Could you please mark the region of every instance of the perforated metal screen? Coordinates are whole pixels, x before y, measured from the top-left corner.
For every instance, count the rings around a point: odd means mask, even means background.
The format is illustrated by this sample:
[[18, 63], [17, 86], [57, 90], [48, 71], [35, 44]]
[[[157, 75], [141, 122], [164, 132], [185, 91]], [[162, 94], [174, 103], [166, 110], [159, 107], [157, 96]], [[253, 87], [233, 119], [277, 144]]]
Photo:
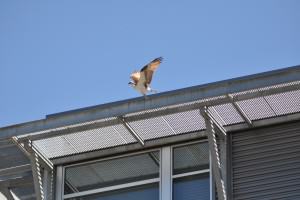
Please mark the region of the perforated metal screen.
[[[145, 142], [161, 138], [185, 134], [194, 133], [205, 129], [205, 125], [204, 120], [199, 111], [198, 105], [209, 105], [209, 110], [213, 116], [222, 126], [227, 126], [246, 122], [231, 102], [221, 104], [211, 105], [211, 101], [227, 98], [227, 95], [207, 99], [201, 99], [197, 101], [189, 102], [182, 104], [163, 107], [136, 113], [130, 113], [124, 116], [132, 128], [141, 138]], [[49, 158], [54, 158], [113, 147], [136, 143], [137, 141], [123, 124], [115, 118], [102, 120], [103, 122], [111, 121], [113, 125], [105, 125], [90, 129], [74, 132], [74, 133], [51, 138], [34, 141], [36, 148]], [[270, 90], [288, 86], [300, 86], [299, 81], [291, 83], [279, 85], [231, 94], [236, 101], [235, 102], [243, 112], [244, 116], [248, 117], [252, 121], [286, 115], [300, 112], [300, 90], [286, 91], [264, 96], [264, 92]], [[245, 100], [239, 100], [240, 95], [248, 95], [259, 91], [262, 95], [253, 98], [249, 98]], [[97, 123], [101, 124], [101, 121], [89, 122], [89, 124]]]

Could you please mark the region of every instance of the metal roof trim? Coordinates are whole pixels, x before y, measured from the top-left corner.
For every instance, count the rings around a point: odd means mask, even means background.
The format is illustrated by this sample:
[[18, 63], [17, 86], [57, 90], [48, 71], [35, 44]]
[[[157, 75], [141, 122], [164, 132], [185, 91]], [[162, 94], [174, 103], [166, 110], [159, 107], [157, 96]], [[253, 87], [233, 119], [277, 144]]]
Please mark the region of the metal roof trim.
[[11, 126], [0, 128], [0, 139], [6, 138], [23, 134], [41, 131], [43, 130], [52, 129], [75, 124], [87, 122], [100, 119], [125, 115], [129, 113], [137, 112], [157, 108], [179, 104], [228, 94], [275, 85], [277, 84], [281, 84], [300, 80], [300, 65], [292, 67], [251, 75], [232, 79], [196, 86], [181, 89], [152, 95], [148, 96], [146, 102], [143, 97], [130, 99], [101, 105], [84, 108], [76, 110], [59, 113], [46, 116], [46, 119], [39, 120]]

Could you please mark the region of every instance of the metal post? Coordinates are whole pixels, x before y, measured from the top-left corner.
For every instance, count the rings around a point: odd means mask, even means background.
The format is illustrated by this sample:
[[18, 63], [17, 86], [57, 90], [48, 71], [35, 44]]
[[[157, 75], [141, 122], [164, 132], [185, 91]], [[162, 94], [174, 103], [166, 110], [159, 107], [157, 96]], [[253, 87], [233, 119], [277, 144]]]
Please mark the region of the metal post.
[[62, 166], [58, 166], [57, 168], [56, 166], [56, 183], [55, 196], [55, 200], [62, 200], [63, 198], [63, 185], [64, 187], [63, 179], [64, 175], [63, 168]]
[[205, 120], [206, 128], [208, 139], [210, 152], [212, 163], [213, 174], [214, 176], [217, 189], [218, 199], [221, 200], [226, 200], [227, 198], [224, 182], [222, 178], [220, 157], [217, 144], [216, 138], [216, 134], [214, 124], [214, 122], [209, 116], [207, 107], [202, 108], [200, 111]]
[[49, 171], [45, 169], [44, 168], [43, 175], [43, 192], [46, 200], [52, 200], [53, 186], [53, 170]]
[[163, 147], [161, 151], [161, 169], [160, 167], [161, 173], [161, 181], [160, 185], [161, 191], [161, 196], [160, 200], [172, 200], [172, 164], [171, 147]]
[[212, 161], [210, 153], [209, 156], [209, 162], [210, 178], [210, 200], [214, 200], [216, 199], [215, 196], [216, 193], [215, 188], [214, 175], [212, 167]]

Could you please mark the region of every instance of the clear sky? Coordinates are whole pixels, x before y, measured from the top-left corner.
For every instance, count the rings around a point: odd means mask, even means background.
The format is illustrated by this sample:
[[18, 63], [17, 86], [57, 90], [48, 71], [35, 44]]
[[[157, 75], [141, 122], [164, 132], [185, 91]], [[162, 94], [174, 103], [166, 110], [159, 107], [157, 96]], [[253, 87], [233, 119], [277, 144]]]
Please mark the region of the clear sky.
[[164, 60], [154, 77], [152, 87], [162, 92], [276, 69], [292, 66], [300, 64], [300, 0], [230, 0], [226, 1], [206, 0], [169, 0], [57, 0], [49, 1], [27, 0], [1, 0], [0, 5], [0, 127], [44, 118], [48, 114], [141, 96], [127, 85], [130, 73], [141, 68], [146, 63], [159, 56], [163, 56]]

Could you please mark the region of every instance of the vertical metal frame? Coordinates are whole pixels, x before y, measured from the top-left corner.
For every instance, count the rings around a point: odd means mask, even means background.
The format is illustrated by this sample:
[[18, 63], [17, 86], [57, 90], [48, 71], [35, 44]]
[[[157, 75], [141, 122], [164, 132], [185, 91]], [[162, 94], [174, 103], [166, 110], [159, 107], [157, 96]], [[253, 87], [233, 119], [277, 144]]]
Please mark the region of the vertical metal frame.
[[42, 165], [42, 164], [40, 155], [36, 153], [37, 152], [33, 149], [30, 156], [30, 162], [31, 160], [33, 178], [34, 182], [34, 186], [37, 200], [52, 200], [53, 196], [53, 168], [51, 168], [47, 165], [48, 166]]
[[160, 195], [160, 200], [172, 200], [172, 158], [172, 148], [169, 146], [165, 147], [163, 147], [161, 151], [161, 173], [160, 190], [161, 188]]
[[209, 162], [210, 178], [210, 200], [214, 200], [216, 199], [215, 196], [216, 191], [215, 190], [214, 176], [212, 166], [211, 154], [209, 150]]
[[227, 175], [226, 184], [228, 199], [233, 199], [233, 186], [232, 177], [233, 173], [232, 162], [232, 134], [229, 134], [227, 138], [227, 144], [226, 153], [227, 157], [226, 168], [227, 166], [226, 173]]
[[43, 178], [42, 176], [43, 184], [43, 190], [44, 196], [46, 200], [52, 200], [53, 198], [53, 181], [54, 175], [53, 170], [48, 170], [44, 168], [43, 173]]
[[[225, 129], [220, 125], [215, 123], [217, 123], [209, 114], [208, 109], [209, 108], [205, 107], [200, 109], [200, 114], [204, 117], [205, 121], [207, 134], [209, 145], [210, 152], [212, 163], [213, 175], [217, 189], [218, 199], [221, 200], [226, 200], [227, 198], [224, 179], [223, 180], [222, 174], [224, 174], [224, 170], [222, 170], [221, 165], [221, 159], [219, 153], [219, 149], [217, 143], [215, 126], [224, 134], [223, 136], [227, 137], [227, 136], [226, 132], [222, 131]], [[220, 129], [219, 127], [220, 126], [224, 129]]]
[[33, 152], [30, 157], [30, 159], [32, 167], [32, 173], [34, 182], [34, 186], [37, 200], [43, 200], [45, 199], [44, 194], [44, 192], [41, 172], [41, 168], [38, 155], [37, 154]]
[[55, 200], [61, 200], [63, 199], [64, 189], [64, 167], [62, 166], [57, 166], [56, 169], [56, 174], [55, 172], [56, 177], [55, 192]]

